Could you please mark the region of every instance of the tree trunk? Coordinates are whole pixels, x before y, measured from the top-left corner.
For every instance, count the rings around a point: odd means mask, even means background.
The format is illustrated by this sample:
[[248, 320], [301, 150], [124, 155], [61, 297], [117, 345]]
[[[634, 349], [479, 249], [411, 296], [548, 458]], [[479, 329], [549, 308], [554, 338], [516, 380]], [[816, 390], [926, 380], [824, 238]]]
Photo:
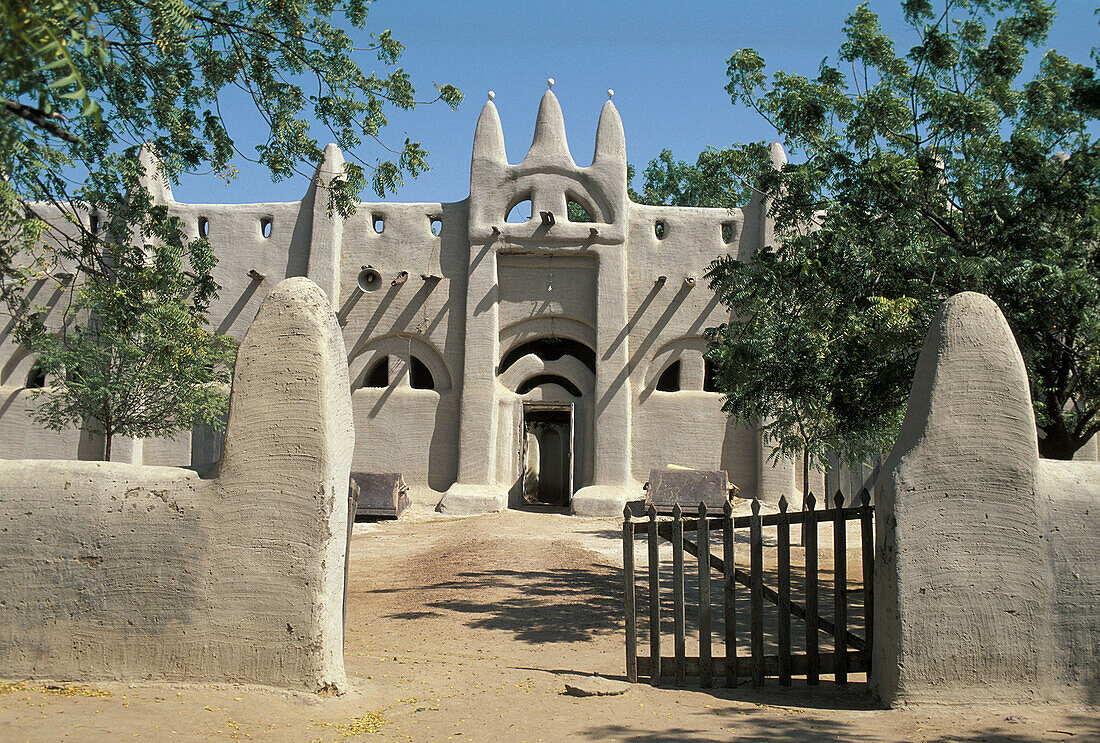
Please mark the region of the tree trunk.
[[[802, 510], [805, 511], [809, 509], [807, 504], [809, 492], [809, 484], [808, 477], [809, 465], [808, 444], [806, 444], [803, 453], [803, 493]], [[800, 531], [800, 546], [805, 547], [806, 541], [805, 533], [806, 531], [804, 521]]]
[[809, 488], [809, 481], [808, 477], [809, 471], [809, 463], [808, 446], [803, 452], [803, 503], [807, 500], [810, 491]]
[[1078, 449], [1082, 447], [1088, 440], [1075, 442], [1071, 436], [1060, 431], [1054, 426], [1038, 429], [1045, 434], [1038, 441], [1038, 448], [1041, 457], [1049, 459], [1064, 460], [1071, 460]]
[[107, 431], [104, 434], [105, 445], [104, 452], [104, 461], [111, 461], [111, 457], [112, 441], [113, 436], [111, 432]]

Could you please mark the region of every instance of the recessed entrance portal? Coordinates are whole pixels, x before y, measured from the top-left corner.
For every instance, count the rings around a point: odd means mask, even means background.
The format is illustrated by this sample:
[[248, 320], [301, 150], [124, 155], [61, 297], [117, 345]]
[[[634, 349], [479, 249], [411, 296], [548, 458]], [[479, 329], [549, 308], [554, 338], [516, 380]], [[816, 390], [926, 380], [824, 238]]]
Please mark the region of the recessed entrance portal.
[[572, 404], [539, 403], [524, 403], [521, 437], [522, 443], [523, 498], [526, 503], [537, 505], [568, 506], [573, 492], [573, 429], [574, 417]]

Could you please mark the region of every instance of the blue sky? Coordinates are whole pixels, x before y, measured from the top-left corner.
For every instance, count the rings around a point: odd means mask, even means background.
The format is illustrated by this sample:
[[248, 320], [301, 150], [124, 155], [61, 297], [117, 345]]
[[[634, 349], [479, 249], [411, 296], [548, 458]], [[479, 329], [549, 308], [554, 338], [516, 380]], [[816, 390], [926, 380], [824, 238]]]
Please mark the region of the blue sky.
[[[439, 103], [392, 114], [382, 140], [395, 147], [408, 136], [428, 149], [431, 170], [404, 184], [390, 201], [460, 201], [468, 195], [470, 150], [476, 121], [489, 90], [495, 92], [510, 161], [520, 161], [530, 144], [538, 102], [551, 76], [565, 115], [570, 147], [578, 164], [590, 162], [599, 111], [610, 87], [624, 123], [629, 160], [639, 171], [665, 147], [680, 159], [693, 160], [704, 147], [775, 138], [775, 132], [751, 110], [732, 104], [725, 90], [727, 59], [738, 49], [751, 46], [764, 56], [770, 69], [812, 75], [826, 55], [835, 61], [844, 19], [859, 3], [824, 0], [817, 2], [683, 0], [679, 3], [611, 0], [504, 1], [374, 0], [368, 18], [368, 29], [376, 33], [388, 29], [407, 47], [400, 62], [423, 97], [434, 94], [433, 82], [455, 84], [467, 97], [456, 112]], [[188, 176], [173, 190], [178, 201], [236, 203], [298, 200], [308, 185], [304, 177], [273, 184], [265, 171], [243, 160], [236, 164], [241, 176], [227, 185], [210, 175]], [[1087, 63], [1092, 47], [1100, 45], [1100, 29], [1093, 11], [1100, 1], [1062, 0], [1048, 45], [1074, 60]], [[912, 45], [901, 18], [898, 0], [870, 2], [902, 50]], [[243, 151], [250, 152], [261, 135], [258, 118], [242, 107], [230, 131]], [[360, 157], [371, 163], [385, 154], [373, 143], [357, 150]], [[368, 71], [377, 63], [367, 52], [358, 63]], [[369, 190], [362, 195], [366, 202], [377, 199]], [[325, 144], [325, 133], [318, 129], [314, 133]]]

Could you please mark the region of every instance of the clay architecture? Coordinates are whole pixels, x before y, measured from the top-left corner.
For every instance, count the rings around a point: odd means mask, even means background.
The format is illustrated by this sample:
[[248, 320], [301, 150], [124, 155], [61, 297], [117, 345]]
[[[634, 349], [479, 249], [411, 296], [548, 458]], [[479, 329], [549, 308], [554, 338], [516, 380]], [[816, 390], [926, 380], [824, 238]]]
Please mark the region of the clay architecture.
[[[758, 200], [739, 210], [643, 206], [627, 199], [625, 136], [619, 114], [609, 99], [600, 114], [592, 164], [578, 167], [567, 146], [562, 111], [549, 89], [541, 99], [531, 148], [521, 163], [508, 163], [500, 121], [492, 99], [485, 104], [474, 137], [469, 198], [457, 203], [362, 204], [349, 220], [329, 213], [325, 185], [343, 171], [340, 149], [330, 144], [314, 185], [301, 202], [224, 205], [177, 204], [163, 180], [151, 174], [149, 186], [194, 235], [208, 235], [220, 260], [215, 274], [223, 289], [211, 312], [216, 330], [242, 338], [263, 298], [284, 277], [307, 276], [320, 285], [336, 307], [348, 352], [356, 433], [353, 471], [402, 473], [414, 499], [453, 514], [498, 510], [526, 498], [571, 506], [578, 515], [618, 514], [628, 497], [638, 497], [650, 469], [668, 464], [726, 470], [745, 498], [758, 494], [770, 501], [800, 492], [800, 469], [787, 462], [772, 468], [755, 429], [730, 427], [720, 410], [720, 395], [708, 389], [702, 330], [724, 320], [724, 311], [702, 277], [707, 264], [722, 252], [746, 257], [770, 240], [766, 204]], [[95, 458], [97, 444], [75, 431], [60, 435], [34, 427], [27, 417], [34, 360], [6, 336], [0, 342], [0, 457]], [[216, 459], [220, 437], [200, 429], [171, 441], [116, 442], [114, 457], [145, 464], [202, 465]], [[64, 293], [52, 280], [36, 287], [35, 301], [53, 308]], [[593, 221], [569, 222], [567, 202], [577, 203]]]
[[224, 457], [203, 475], [191, 469], [139, 466], [123, 462], [0, 461], [0, 570], [5, 578], [0, 604], [0, 668], [6, 676], [65, 680], [130, 679], [249, 682], [314, 691], [345, 688], [342, 617], [348, 528], [347, 492], [354, 435], [344, 347], [332, 309], [320, 289], [304, 277], [284, 280], [269, 294], [242, 342], [234, 374]]
[[1079, 701], [1095, 704], [1100, 700], [1100, 486], [1100, 462], [1040, 460], [1028, 379], [1019, 349], [999, 308], [985, 295], [966, 293], [948, 299], [934, 320], [921, 350], [904, 423], [877, 486], [873, 690], [885, 702], [1007, 702], [1020, 700]]

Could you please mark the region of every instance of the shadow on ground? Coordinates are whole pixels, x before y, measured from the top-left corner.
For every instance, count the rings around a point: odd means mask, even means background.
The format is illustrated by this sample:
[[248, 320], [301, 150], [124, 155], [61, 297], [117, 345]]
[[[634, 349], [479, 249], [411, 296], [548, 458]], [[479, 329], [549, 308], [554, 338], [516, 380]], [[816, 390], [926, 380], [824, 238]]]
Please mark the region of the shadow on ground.
[[613, 565], [596, 564], [587, 569], [514, 570], [505, 569], [459, 572], [452, 580], [430, 584], [420, 589], [427, 599], [420, 610], [385, 615], [389, 619], [416, 619], [453, 613], [461, 615], [468, 628], [482, 630], [502, 630], [512, 633], [516, 640], [533, 644], [587, 641], [597, 636], [617, 632], [622, 623], [621, 570]]
[[[737, 709], [696, 712], [675, 726], [649, 731], [617, 724], [595, 725], [577, 733], [577, 737], [589, 740], [611, 740], [644, 743], [671, 743], [675, 741], [712, 741], [747, 740], [767, 742], [796, 741], [803, 743], [843, 741], [883, 741], [882, 729], [870, 732], [860, 720], [845, 721], [829, 720], [795, 713], [788, 715], [775, 708], [762, 707], [758, 709]], [[927, 731], [919, 722], [902, 725], [896, 732], [896, 740], [918, 740], [924, 743], [1039, 743], [1056, 740], [1100, 740], [1100, 721], [1083, 713], [1066, 717], [1066, 729], [1013, 730], [1017, 724], [1011, 715], [985, 725], [964, 724], [965, 729], [950, 733]], [[690, 723], [692, 717], [714, 714], [724, 717], [722, 731], [702, 733]], [[713, 718], [707, 726], [713, 726]]]

